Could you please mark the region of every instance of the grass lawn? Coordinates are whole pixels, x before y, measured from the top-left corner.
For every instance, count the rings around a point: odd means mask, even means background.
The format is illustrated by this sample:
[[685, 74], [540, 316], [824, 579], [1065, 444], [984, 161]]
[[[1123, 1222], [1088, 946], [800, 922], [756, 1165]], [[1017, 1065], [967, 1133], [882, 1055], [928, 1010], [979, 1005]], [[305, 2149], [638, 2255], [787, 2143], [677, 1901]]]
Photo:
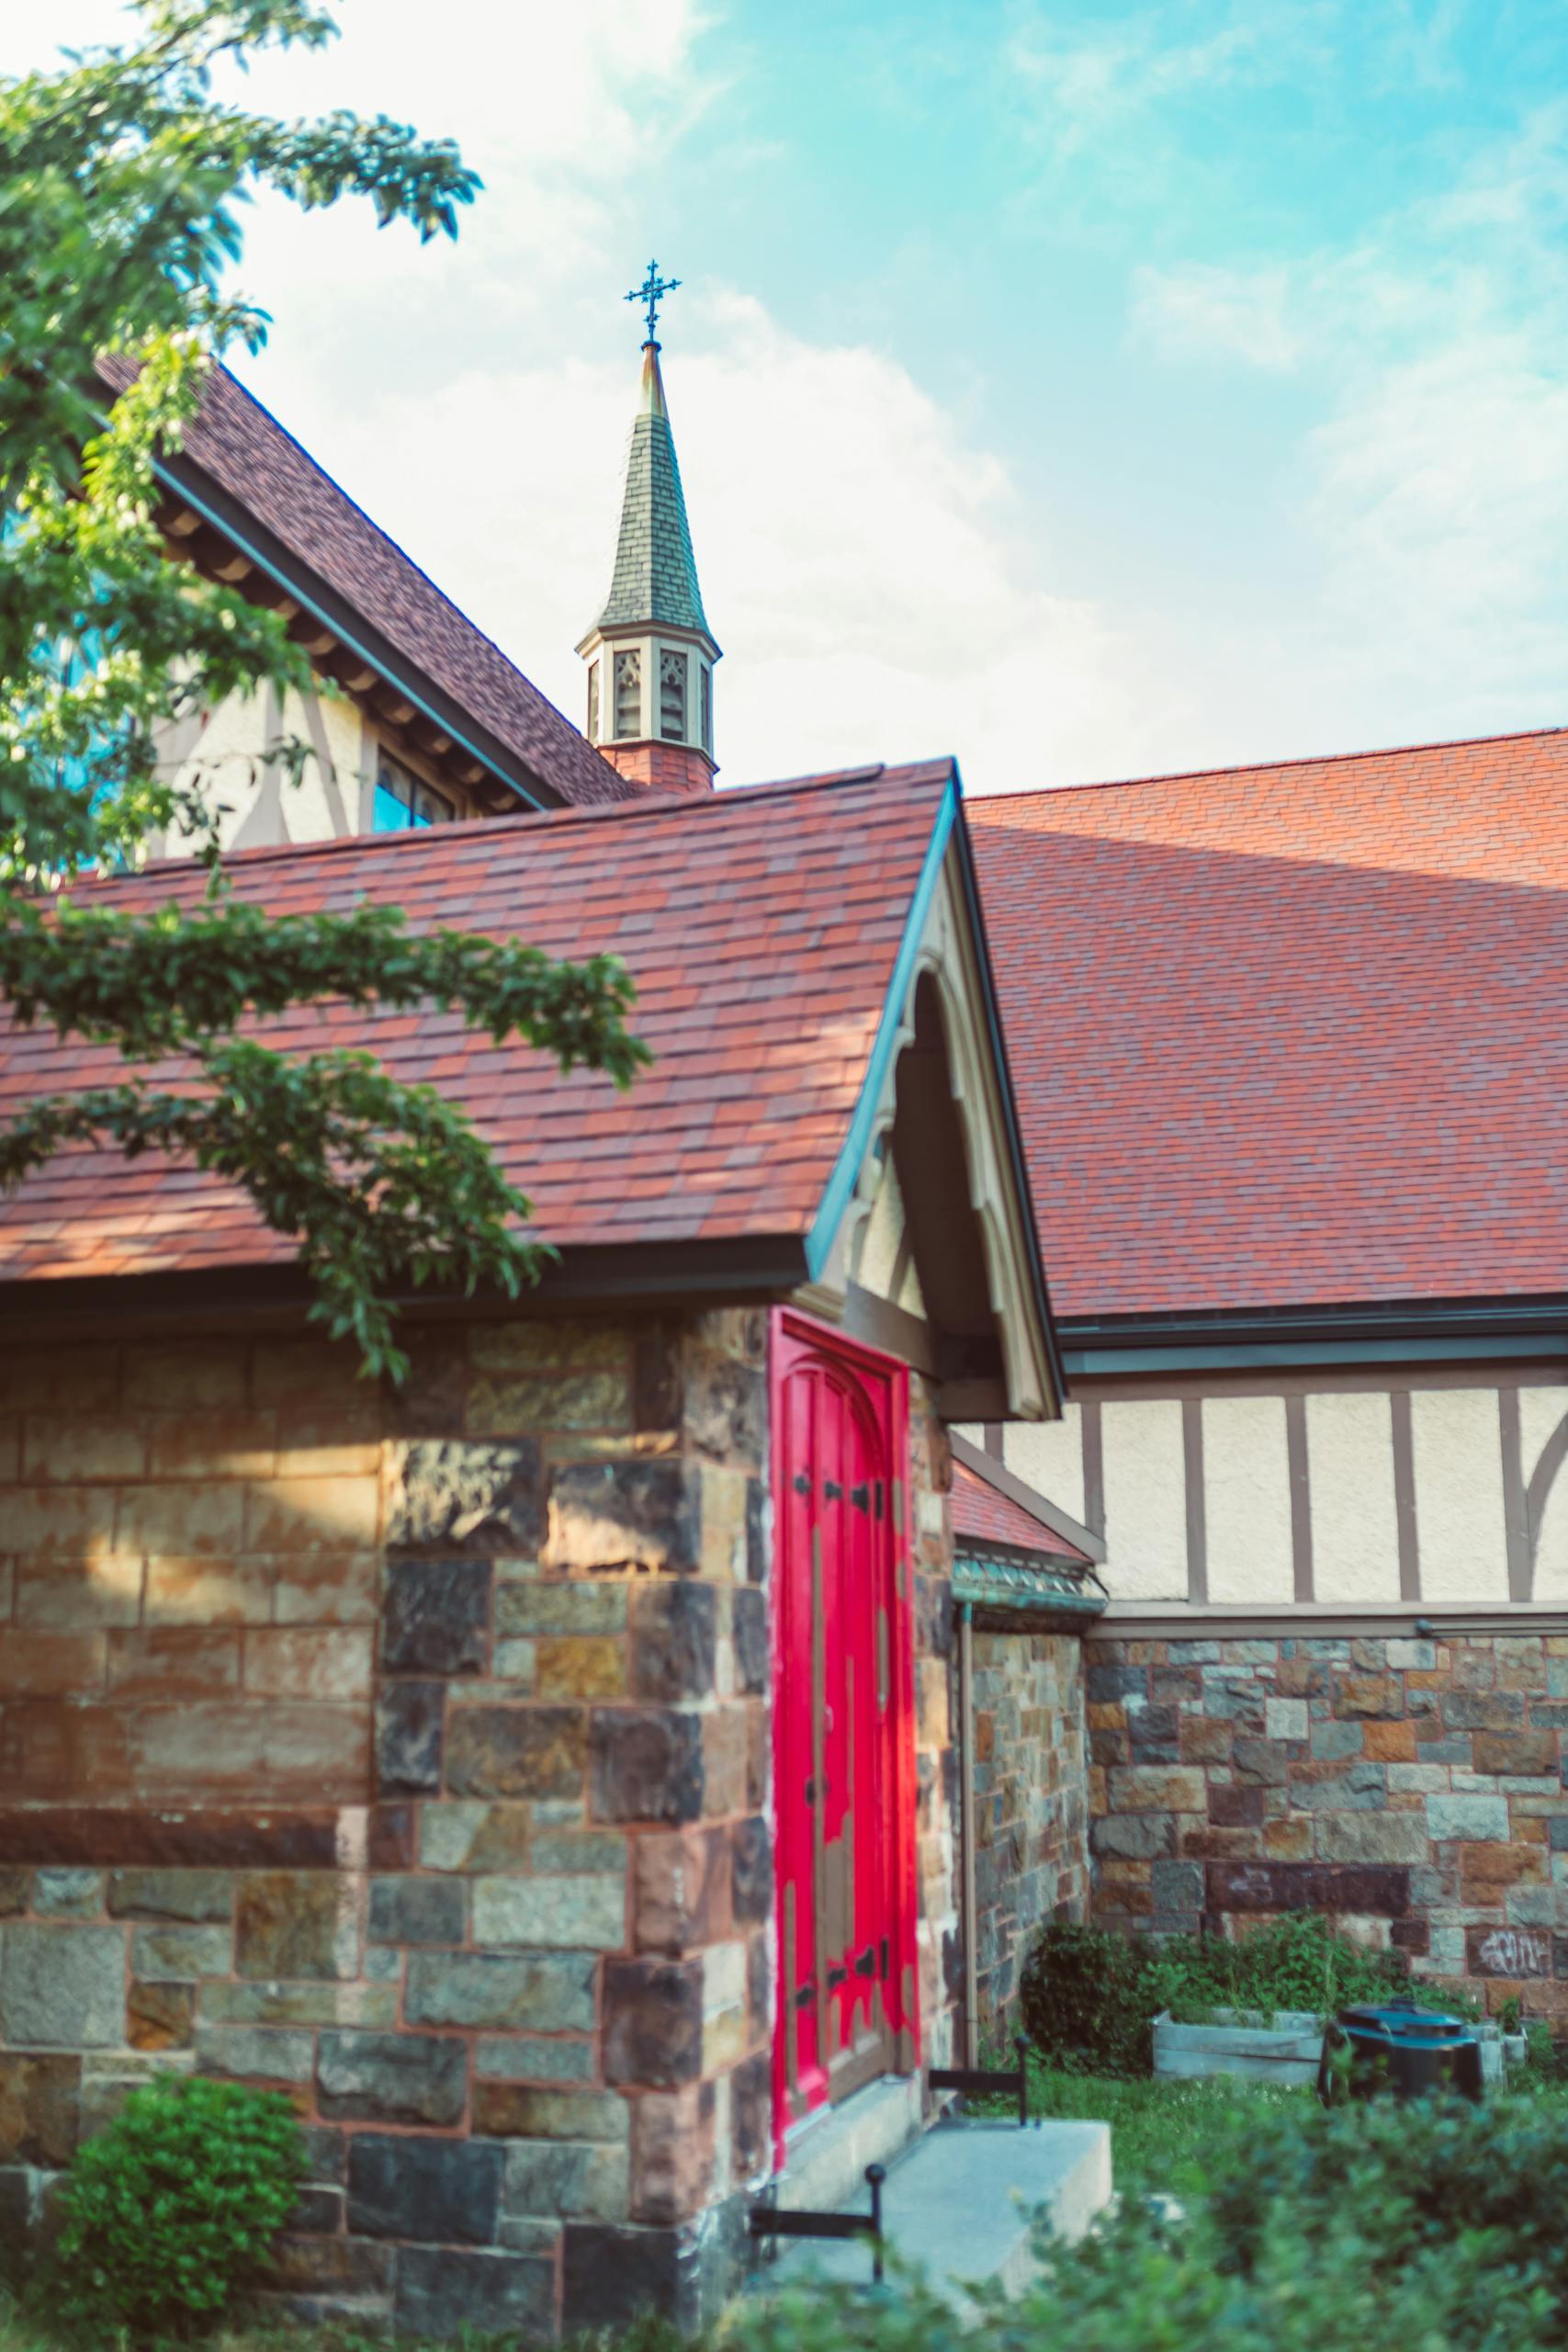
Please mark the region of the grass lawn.
[[1314, 2100], [1311, 2087], [1292, 2088], [1227, 2077], [1190, 2080], [1122, 2079], [1052, 2069], [1032, 2056], [1030, 2066], [1030, 2113], [1043, 2118], [1105, 2120], [1111, 2125], [1113, 2177], [1118, 2190], [1133, 2194], [1157, 2191], [1190, 2195], [1201, 2187], [1208, 2152], [1250, 2116]]

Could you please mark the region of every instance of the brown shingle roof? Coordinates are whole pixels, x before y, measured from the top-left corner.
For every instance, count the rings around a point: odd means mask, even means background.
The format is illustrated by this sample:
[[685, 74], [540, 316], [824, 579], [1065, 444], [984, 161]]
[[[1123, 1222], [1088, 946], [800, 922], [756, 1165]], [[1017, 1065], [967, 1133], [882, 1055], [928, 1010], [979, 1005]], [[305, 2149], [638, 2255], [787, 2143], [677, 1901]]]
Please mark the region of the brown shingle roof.
[[[562, 1247], [805, 1237], [845, 1145], [923, 864], [953, 770], [942, 763], [597, 812], [566, 811], [236, 855], [227, 865], [235, 897], [282, 912], [348, 909], [366, 899], [400, 905], [415, 931], [448, 925], [530, 941], [556, 956], [621, 955], [640, 989], [633, 1024], [657, 1058], [625, 1096], [592, 1073], [561, 1078], [547, 1060], [515, 1042], [500, 1049], [448, 1014], [307, 1007], [265, 1027], [266, 1041], [297, 1049], [367, 1046], [404, 1081], [431, 1081], [465, 1104], [511, 1176], [533, 1195], [539, 1231]], [[0, 1204], [0, 1281], [247, 1266], [288, 1261], [291, 1243], [267, 1231], [234, 1187], [189, 1165], [83, 1148], [62, 1154]], [[118, 1080], [125, 1068], [112, 1049], [0, 1025], [0, 1120], [28, 1100]], [[100, 905], [196, 904], [206, 885], [201, 869], [182, 860], [83, 893]]]
[[1568, 1292], [1568, 729], [971, 801], [968, 815], [1035, 1199], [1049, 1211], [1054, 1304], [1065, 1319], [1280, 1306], [1540, 1296]]
[[[187, 432], [174, 471], [195, 467], [377, 630], [408, 663], [468, 713], [552, 793], [570, 805], [597, 805], [636, 798], [641, 788], [617, 773], [490, 639], [482, 633], [228, 370], [219, 368], [209, 380], [198, 416]], [[124, 382], [125, 371], [109, 364], [104, 369], [107, 380]]]

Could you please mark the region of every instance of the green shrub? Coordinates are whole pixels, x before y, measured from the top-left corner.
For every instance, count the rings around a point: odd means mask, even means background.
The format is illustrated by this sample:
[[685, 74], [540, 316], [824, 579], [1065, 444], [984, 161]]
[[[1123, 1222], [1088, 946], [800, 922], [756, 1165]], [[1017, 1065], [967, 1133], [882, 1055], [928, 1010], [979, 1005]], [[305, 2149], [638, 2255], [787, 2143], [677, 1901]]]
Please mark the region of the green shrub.
[[1174, 2222], [1133, 2199], [1079, 2248], [1045, 2244], [1043, 2276], [1013, 2301], [989, 2301], [977, 2326], [963, 2323], [918, 2283], [881, 2300], [863, 2292], [803, 2293], [739, 2306], [722, 2335], [723, 2352], [1361, 2352], [1386, 2342], [1423, 2352], [1555, 2352], [1568, 2340], [1568, 2236], [1560, 2223], [1561, 2182], [1568, 2174], [1568, 2110], [1509, 2099], [1485, 2107], [1377, 2101], [1328, 2114], [1308, 2099], [1239, 2110], [1236, 2130], [1213, 2146], [1206, 2188]]
[[1148, 2074], [1151, 2062], [1151, 2025], [1162, 2004], [1151, 1967], [1156, 1949], [1150, 1939], [1123, 1937], [1089, 1926], [1059, 1921], [1049, 1926], [1026, 1957], [1020, 1973], [1019, 1989], [1022, 2025], [1033, 2044], [1049, 2062], [1121, 2075]]
[[262, 2267], [274, 2237], [294, 2207], [304, 2164], [302, 2134], [288, 2100], [280, 2095], [204, 2079], [162, 2077], [133, 2092], [116, 2119], [79, 2149], [62, 2193], [62, 2227], [58, 2243], [58, 2297], [67, 2318], [97, 2327], [120, 2327], [139, 2337], [184, 2333], [215, 2321]]
[[1205, 2023], [1218, 2008], [1240, 2009], [1269, 2018], [1280, 2011], [1311, 2012], [1325, 2017], [1348, 2005], [1403, 1997], [1474, 2016], [1477, 2005], [1463, 1989], [1408, 1979], [1401, 1955], [1371, 1951], [1339, 1935], [1321, 1914], [1299, 1911], [1268, 1921], [1237, 1939], [1127, 1936], [1086, 1926], [1055, 1923], [1045, 1929], [1020, 1971], [1020, 1996], [1023, 2025], [1037, 2048], [1050, 2062], [1124, 2075], [1149, 2072], [1154, 2018], [1165, 2008], [1181, 2022]]

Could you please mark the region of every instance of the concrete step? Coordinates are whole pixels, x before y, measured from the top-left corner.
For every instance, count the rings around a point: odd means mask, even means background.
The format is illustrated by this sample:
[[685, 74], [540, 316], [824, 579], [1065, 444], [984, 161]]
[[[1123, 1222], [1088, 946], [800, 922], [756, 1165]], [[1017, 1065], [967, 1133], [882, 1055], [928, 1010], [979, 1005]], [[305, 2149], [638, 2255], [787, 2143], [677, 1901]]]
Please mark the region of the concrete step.
[[[1111, 2199], [1111, 2130], [1104, 2122], [1056, 2120], [1021, 2131], [1016, 2124], [985, 2119], [940, 2123], [890, 2168], [883, 2194], [884, 2227], [889, 2256], [925, 2273], [929, 2283], [963, 2313], [972, 2309], [964, 2284], [995, 2281], [1010, 2296], [1024, 2288], [1036, 2268], [1032, 2242], [1035, 2217], [1043, 2208], [1052, 2233], [1072, 2242], [1083, 2236]], [[764, 2288], [815, 2278], [866, 2284], [871, 2278], [871, 2250], [867, 2241], [784, 2241], [760, 2282]], [[836, 2210], [868, 2211], [868, 2194], [862, 2179]]]
[[889, 2167], [920, 2134], [922, 2122], [921, 2077], [914, 2074], [886, 2076], [867, 2085], [840, 2107], [826, 2108], [788, 2132], [784, 2169], [776, 2181], [776, 2201], [782, 2208], [834, 2211], [863, 2200], [864, 2167], [874, 2162]]

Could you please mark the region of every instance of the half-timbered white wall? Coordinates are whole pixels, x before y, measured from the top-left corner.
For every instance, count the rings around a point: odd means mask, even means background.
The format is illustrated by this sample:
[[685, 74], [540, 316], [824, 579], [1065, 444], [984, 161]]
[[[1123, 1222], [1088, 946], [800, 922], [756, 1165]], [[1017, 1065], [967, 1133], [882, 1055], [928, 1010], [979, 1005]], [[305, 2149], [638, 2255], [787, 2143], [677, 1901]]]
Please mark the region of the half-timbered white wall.
[[[184, 788], [197, 785], [207, 801], [220, 809], [220, 836], [225, 851], [330, 840], [373, 830], [372, 790], [380, 745], [374, 729], [351, 700], [327, 693], [278, 696], [261, 691], [230, 696], [201, 718], [170, 731], [163, 747], [164, 771]], [[387, 747], [398, 765], [436, 788], [461, 817], [472, 813], [458, 792], [416, 752], [400, 744]], [[298, 741], [309, 747], [297, 785], [289, 780], [284, 764], [267, 754], [279, 742]], [[185, 844], [174, 837], [152, 844], [156, 854], [178, 854]]]
[[1060, 1423], [1005, 1426], [1000, 1435], [1006, 1466], [1106, 1539], [1103, 1575], [1115, 1600], [1235, 1606], [1568, 1603], [1568, 1388], [1559, 1369], [1485, 1365], [1385, 1374], [1337, 1372], [1286, 1377], [1173, 1377], [1168, 1384], [1078, 1381]]

